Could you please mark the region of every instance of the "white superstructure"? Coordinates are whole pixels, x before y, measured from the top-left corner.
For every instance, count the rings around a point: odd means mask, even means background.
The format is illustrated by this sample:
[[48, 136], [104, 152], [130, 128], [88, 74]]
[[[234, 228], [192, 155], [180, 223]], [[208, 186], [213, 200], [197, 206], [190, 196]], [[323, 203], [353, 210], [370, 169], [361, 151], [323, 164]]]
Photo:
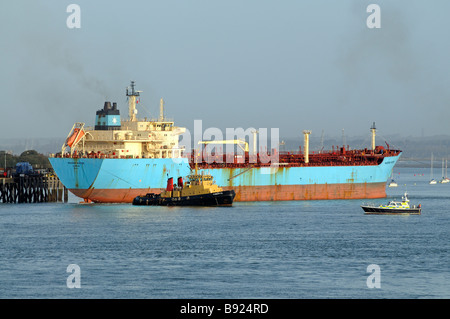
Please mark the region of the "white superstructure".
[[70, 156], [87, 157], [130, 158], [178, 158], [183, 156], [184, 148], [178, 145], [179, 135], [185, 132], [185, 128], [175, 126], [173, 121], [168, 120], [164, 117], [163, 110], [163, 101], [161, 98], [160, 107], [160, 114], [158, 118], [149, 120], [137, 118], [136, 103], [141, 91], [135, 91], [134, 86], [134, 82], [132, 80], [131, 85], [127, 90], [129, 118], [126, 120], [120, 120], [120, 115], [115, 102], [111, 108], [110, 102], [105, 102], [105, 107], [101, 110], [97, 111], [96, 123], [95, 127], [85, 127], [84, 123], [76, 123], [70, 132], [67, 139], [62, 148], [63, 155], [70, 150]]

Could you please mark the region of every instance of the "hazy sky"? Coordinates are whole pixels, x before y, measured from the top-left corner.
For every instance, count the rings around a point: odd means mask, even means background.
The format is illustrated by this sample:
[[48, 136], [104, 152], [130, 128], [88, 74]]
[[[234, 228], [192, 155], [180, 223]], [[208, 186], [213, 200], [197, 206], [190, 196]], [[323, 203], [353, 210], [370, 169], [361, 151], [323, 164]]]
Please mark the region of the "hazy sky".
[[[158, 1], [16, 0], [3, 2], [0, 6], [0, 78], [1, 108], [0, 137], [65, 137], [75, 121], [93, 125], [96, 111], [102, 108], [105, 100], [118, 103], [122, 116], [128, 116], [125, 89], [133, 79], [142, 92], [138, 116], [158, 116], [160, 97], [165, 98], [167, 115], [175, 120], [177, 125], [192, 128], [195, 119], [203, 119], [203, 128], [216, 127], [223, 129], [230, 127], [280, 128], [280, 137], [300, 137], [302, 130], [308, 129], [318, 137], [324, 129], [325, 135], [340, 138], [343, 128], [348, 136], [368, 134], [374, 120], [381, 134], [421, 135], [450, 134], [450, 0], [373, 0], [369, 1], [355, 0], [281, 0], [164, 0]], [[81, 29], [68, 29], [66, 7], [73, 2], [81, 7]], [[381, 7], [381, 29], [368, 29], [366, 7], [373, 2]]]

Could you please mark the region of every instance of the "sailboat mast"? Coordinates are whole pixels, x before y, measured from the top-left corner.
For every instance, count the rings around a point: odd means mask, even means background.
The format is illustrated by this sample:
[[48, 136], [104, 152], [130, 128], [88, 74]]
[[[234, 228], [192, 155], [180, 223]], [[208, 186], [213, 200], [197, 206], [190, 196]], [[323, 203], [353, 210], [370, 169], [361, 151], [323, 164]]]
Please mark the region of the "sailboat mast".
[[431, 165], [430, 176], [430, 180], [429, 184], [434, 184], [438, 183], [433, 179], [433, 152], [431, 155]]
[[431, 164], [430, 168], [431, 166], [430, 171], [430, 178], [433, 179], [433, 154], [431, 154]]

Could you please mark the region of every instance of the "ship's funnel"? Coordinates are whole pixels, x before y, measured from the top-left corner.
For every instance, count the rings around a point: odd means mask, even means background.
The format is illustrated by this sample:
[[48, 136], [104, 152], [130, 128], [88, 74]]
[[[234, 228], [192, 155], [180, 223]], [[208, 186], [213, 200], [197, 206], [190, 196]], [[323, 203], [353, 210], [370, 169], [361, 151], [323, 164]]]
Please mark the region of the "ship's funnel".
[[117, 103], [114, 101], [111, 108], [111, 102], [105, 101], [103, 109], [97, 111], [96, 113], [95, 126], [95, 130], [117, 130], [121, 128], [120, 113], [117, 107]]
[[182, 177], [178, 177], [177, 184], [177, 186], [181, 188], [182, 186], [183, 188], [183, 181]]
[[167, 182], [166, 192], [167, 191], [173, 191], [173, 177], [170, 177]]
[[309, 136], [311, 132], [310, 130], [305, 130], [303, 131], [304, 137], [304, 157], [305, 163], [309, 163]]

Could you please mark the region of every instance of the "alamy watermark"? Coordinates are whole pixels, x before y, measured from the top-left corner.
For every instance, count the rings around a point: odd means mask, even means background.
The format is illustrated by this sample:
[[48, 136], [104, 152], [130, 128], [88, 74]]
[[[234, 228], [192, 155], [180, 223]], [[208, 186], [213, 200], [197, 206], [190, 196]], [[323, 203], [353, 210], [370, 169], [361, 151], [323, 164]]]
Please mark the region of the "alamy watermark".
[[71, 4], [67, 6], [66, 11], [68, 13], [72, 13], [67, 17], [66, 21], [66, 24], [69, 29], [77, 28], [81, 28], [81, 9], [79, 5], [75, 4]]
[[[375, 264], [371, 264], [367, 266], [366, 272], [371, 274], [366, 278], [366, 284], [369, 289], [377, 288], [377, 289], [381, 288], [381, 270], [379, 265]], [[71, 274], [67, 278], [66, 283], [67, 287], [71, 289], [76, 288], [81, 288], [81, 271], [80, 267], [76, 264], [68, 264], [66, 271]]]
[[68, 288], [81, 288], [81, 271], [80, 267], [76, 264], [69, 264], [66, 270], [66, 271], [71, 274], [67, 277], [66, 284]]
[[377, 4], [369, 4], [366, 9], [367, 13], [371, 13], [367, 18], [366, 23], [367, 27], [371, 29], [376, 28], [381, 28], [381, 9], [379, 5]]
[[368, 288], [381, 288], [381, 271], [379, 265], [375, 264], [370, 264], [367, 268], [366, 272], [371, 273], [367, 278], [366, 283], [366, 284]]
[[[69, 29], [81, 28], [81, 7], [77, 4], [71, 4], [66, 7], [66, 12], [71, 14], [66, 18], [66, 24]], [[371, 29], [376, 28], [381, 28], [381, 7], [377, 4], [369, 4], [366, 9], [366, 13], [372, 13], [367, 17], [366, 22], [367, 27]]]
[[[260, 128], [256, 129], [252, 127], [246, 129], [242, 128], [225, 128], [225, 135], [220, 128], [210, 127], [204, 130], [202, 120], [194, 120], [194, 129], [192, 133], [187, 128], [180, 136], [179, 147], [183, 149], [186, 154], [194, 154], [192, 160], [197, 163], [218, 164], [252, 164], [256, 163], [263, 164], [268, 169], [260, 172], [264, 174], [271, 174], [275, 172], [278, 167], [279, 161], [279, 149], [280, 145], [279, 132], [279, 128]], [[173, 158], [174, 162], [178, 159]]]

